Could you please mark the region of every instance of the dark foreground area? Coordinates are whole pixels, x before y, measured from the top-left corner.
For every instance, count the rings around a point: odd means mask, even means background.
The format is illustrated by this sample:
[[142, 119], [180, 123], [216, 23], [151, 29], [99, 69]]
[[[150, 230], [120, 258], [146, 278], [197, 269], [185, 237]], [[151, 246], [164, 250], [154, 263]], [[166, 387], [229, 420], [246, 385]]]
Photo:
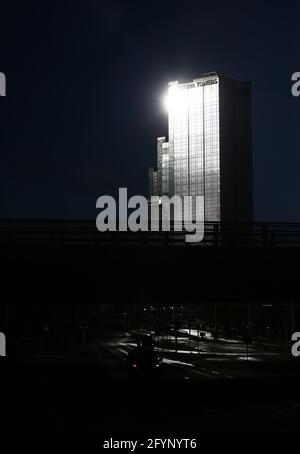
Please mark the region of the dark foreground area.
[[119, 335], [109, 341], [86, 342], [80, 354], [73, 355], [47, 353], [24, 356], [16, 360], [1, 357], [1, 432], [16, 432], [26, 434], [49, 434], [76, 437], [88, 437], [91, 441], [115, 434], [135, 434], [140, 437], [155, 434], [187, 434], [200, 436], [219, 435], [283, 437], [298, 434], [300, 425], [300, 398], [299, 393], [300, 363], [298, 358], [293, 358], [276, 347], [249, 346], [249, 360], [244, 356], [242, 344], [234, 347], [227, 346], [228, 342], [207, 342], [198, 354], [188, 353], [157, 352], [161, 358], [159, 374], [136, 376], [129, 375], [125, 357], [130, 350], [130, 338]]
[[163, 381], [121, 381], [107, 377], [101, 367], [71, 365], [65, 366], [15, 368], [2, 381], [3, 394], [1, 404], [2, 432], [69, 434], [74, 436], [88, 434], [99, 437], [112, 433], [133, 433], [141, 435], [162, 432], [166, 433], [215, 434], [253, 434], [278, 435], [295, 434], [299, 433], [300, 413], [300, 402], [298, 390], [299, 379], [249, 379], [187, 382], [171, 380]]
[[299, 434], [300, 418], [299, 378], [261, 379], [231, 379], [188, 381], [181, 380], [133, 381], [112, 379], [100, 365], [70, 365], [13, 367], [8, 374], [2, 374], [1, 419], [1, 444], [18, 449], [28, 447], [46, 452], [64, 448], [68, 451], [98, 452], [105, 440], [139, 440], [143, 443], [150, 438], [184, 438], [197, 439], [199, 449], [230, 449], [236, 453], [246, 446], [255, 449], [263, 446], [286, 449], [295, 443]]
[[[215, 446], [224, 449], [234, 444], [242, 449], [247, 444], [256, 448], [261, 439], [267, 440], [269, 446], [286, 442], [298, 436], [300, 424], [300, 360], [291, 356], [290, 345], [291, 333], [298, 330], [299, 314], [298, 275], [299, 249], [163, 248], [50, 248], [3, 248], [2, 261], [3, 288], [10, 299], [1, 304], [2, 330], [14, 346], [14, 354], [1, 359], [1, 433], [16, 443], [31, 436], [42, 443], [59, 439], [96, 447], [100, 440], [114, 436], [119, 438], [185, 436], [202, 440], [203, 445], [211, 450]], [[138, 327], [155, 332], [158, 340], [155, 347], [162, 358], [159, 374], [155, 377], [127, 378], [126, 358], [132, 345], [131, 334]], [[152, 312], [147, 309], [157, 305], [184, 308], [166, 315], [163, 310]], [[112, 328], [111, 313], [101, 309], [113, 305], [127, 307], [120, 309]], [[141, 309], [129, 317], [131, 305]], [[246, 345], [244, 338], [251, 334], [252, 340]], [[198, 314], [188, 308], [194, 304]], [[205, 332], [205, 338], [200, 339], [200, 330]]]

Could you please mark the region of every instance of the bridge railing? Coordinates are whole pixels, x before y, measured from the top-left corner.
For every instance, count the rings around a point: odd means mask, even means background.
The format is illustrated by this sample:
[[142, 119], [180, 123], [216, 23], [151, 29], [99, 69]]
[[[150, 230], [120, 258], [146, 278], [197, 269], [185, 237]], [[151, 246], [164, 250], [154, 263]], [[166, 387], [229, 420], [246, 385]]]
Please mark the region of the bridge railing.
[[91, 246], [122, 245], [184, 245], [192, 247], [300, 247], [300, 223], [259, 223], [241, 224], [210, 222], [205, 222], [205, 233], [203, 241], [199, 243], [185, 243], [185, 231], [174, 231], [173, 226], [169, 232], [162, 231], [134, 232], [129, 231], [125, 232], [98, 232], [94, 221], [86, 220], [47, 220], [41, 219], [29, 220], [1, 219], [0, 224], [0, 246]]

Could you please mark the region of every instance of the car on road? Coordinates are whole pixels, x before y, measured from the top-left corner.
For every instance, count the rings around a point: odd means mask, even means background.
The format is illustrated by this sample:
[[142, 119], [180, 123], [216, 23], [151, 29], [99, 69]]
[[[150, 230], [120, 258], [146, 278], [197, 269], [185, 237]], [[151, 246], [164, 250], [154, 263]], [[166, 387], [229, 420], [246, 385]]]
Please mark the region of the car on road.
[[139, 377], [148, 378], [152, 378], [158, 376], [160, 369], [160, 364], [161, 360], [158, 356], [156, 352], [151, 348], [137, 347], [130, 350], [127, 357], [127, 369], [129, 378]]

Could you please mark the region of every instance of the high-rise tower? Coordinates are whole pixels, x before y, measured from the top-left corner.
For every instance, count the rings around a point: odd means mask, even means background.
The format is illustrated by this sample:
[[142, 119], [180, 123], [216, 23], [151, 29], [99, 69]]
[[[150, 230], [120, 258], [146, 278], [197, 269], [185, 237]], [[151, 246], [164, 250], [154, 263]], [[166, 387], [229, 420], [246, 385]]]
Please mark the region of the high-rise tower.
[[251, 91], [250, 84], [237, 81], [215, 73], [206, 73], [189, 83], [170, 82], [168, 93], [168, 115], [169, 133], [168, 142], [164, 136], [157, 139], [157, 168], [149, 170], [149, 195], [180, 195], [204, 196], [205, 221], [246, 222], [252, 221], [252, 163], [251, 140]]

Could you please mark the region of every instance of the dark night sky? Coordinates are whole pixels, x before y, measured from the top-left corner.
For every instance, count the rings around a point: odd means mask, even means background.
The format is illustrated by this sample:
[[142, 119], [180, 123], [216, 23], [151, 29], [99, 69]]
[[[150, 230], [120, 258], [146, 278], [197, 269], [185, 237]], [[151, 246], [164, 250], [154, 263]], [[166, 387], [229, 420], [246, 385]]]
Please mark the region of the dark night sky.
[[204, 72], [216, 70], [237, 79], [250, 80], [253, 84], [254, 198], [255, 220], [300, 221], [300, 142], [299, 125], [300, 99], [291, 96], [291, 74], [300, 70], [299, 52], [300, 36], [300, 1], [273, 2], [269, 1], [163, 1], [108, 1], [92, 0], [17, 2], [12, 0], [1, 6], [0, 29], [0, 70], [7, 75], [7, 98], [0, 98], [0, 148], [1, 152], [0, 175], [0, 217], [95, 217], [97, 212], [95, 207], [96, 199], [102, 194], [115, 194], [118, 187], [126, 185], [133, 194], [147, 194], [147, 168], [154, 164], [156, 137], [167, 133], [166, 116], [161, 107], [160, 99], [169, 80], [192, 79]]

